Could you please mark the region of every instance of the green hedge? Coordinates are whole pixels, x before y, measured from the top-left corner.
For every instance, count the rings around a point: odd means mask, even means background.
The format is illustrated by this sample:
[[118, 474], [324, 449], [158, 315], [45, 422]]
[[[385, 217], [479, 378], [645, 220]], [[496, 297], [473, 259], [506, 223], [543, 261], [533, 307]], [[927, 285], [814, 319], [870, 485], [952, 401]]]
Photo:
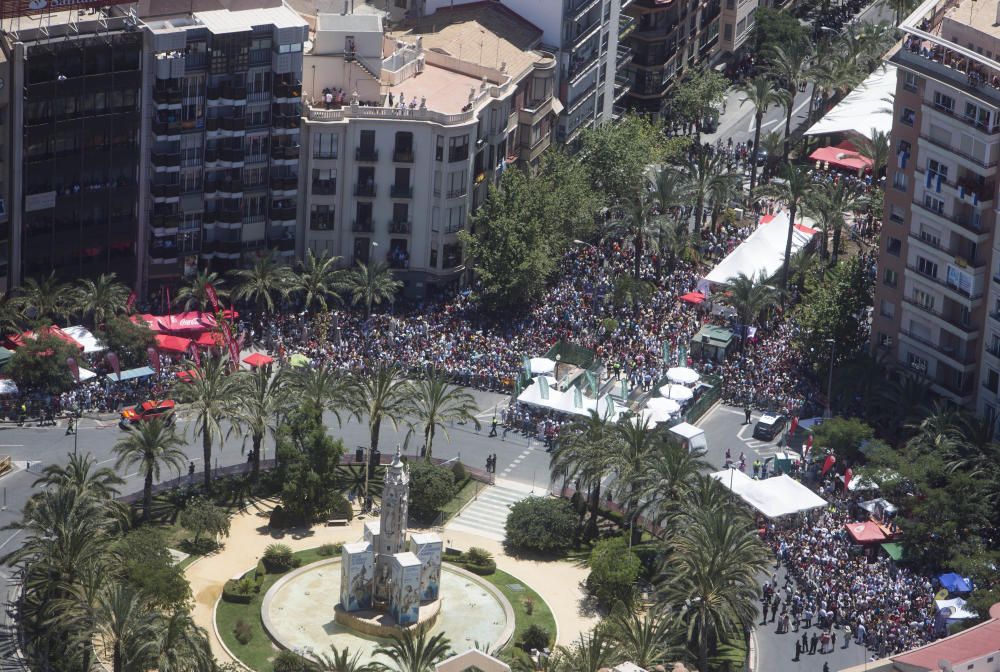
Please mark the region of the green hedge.
[[443, 558], [449, 562], [480, 576], [486, 576], [491, 575], [496, 572], [497, 567], [495, 561], [491, 560], [482, 564], [469, 562], [458, 558], [448, 557]]
[[257, 585], [257, 590], [248, 593], [244, 591], [241, 585], [244, 582], [233, 579], [228, 579], [224, 585], [222, 593], [222, 600], [229, 602], [243, 604], [248, 604], [253, 600], [254, 596], [259, 589], [259, 585]]

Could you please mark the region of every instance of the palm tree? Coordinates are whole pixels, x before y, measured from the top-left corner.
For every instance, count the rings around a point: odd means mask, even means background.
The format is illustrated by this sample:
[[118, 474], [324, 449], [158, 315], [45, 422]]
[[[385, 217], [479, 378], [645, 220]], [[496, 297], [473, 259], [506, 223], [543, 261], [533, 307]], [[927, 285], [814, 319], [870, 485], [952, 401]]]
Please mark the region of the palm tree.
[[298, 271], [291, 274], [288, 288], [289, 293], [300, 296], [306, 309], [311, 309], [315, 304], [322, 311], [328, 310], [328, 301], [333, 300], [340, 302], [340, 297], [338, 293], [343, 287], [345, 271], [336, 267], [341, 257], [329, 256], [325, 250], [317, 257], [310, 248], [304, 260], [299, 263]]
[[189, 611], [180, 609], [168, 614], [157, 614], [152, 620], [149, 632], [151, 638], [150, 667], [158, 672], [211, 672], [215, 670], [214, 659], [205, 630], [195, 623]]
[[737, 276], [730, 278], [724, 286], [723, 293], [720, 300], [733, 308], [741, 325], [748, 326], [754, 325], [763, 312], [777, 303], [777, 297], [774, 288], [768, 284], [768, 279], [762, 271], [755, 277], [750, 277], [741, 272]]
[[686, 501], [698, 474], [708, 469], [708, 464], [704, 459], [704, 451], [690, 451], [677, 440], [660, 441], [655, 450], [646, 458], [642, 467], [636, 475], [637, 487], [637, 512], [644, 515], [647, 511], [661, 529], [670, 529], [668, 523], [674, 518], [682, 505]]
[[20, 301], [27, 313], [34, 313], [34, 319], [38, 321], [66, 316], [72, 309], [74, 299], [73, 292], [69, 285], [59, 282], [53, 270], [47, 277], [40, 282], [34, 278], [27, 278], [19, 290]]
[[826, 259], [828, 252], [827, 240], [830, 231], [833, 231], [833, 261], [836, 262], [838, 256], [842, 231], [846, 223], [846, 212], [857, 210], [860, 204], [861, 197], [859, 193], [842, 185], [838, 185], [828, 182], [824, 182], [813, 186], [802, 203], [805, 212], [813, 218], [822, 232], [820, 255], [822, 259]]
[[719, 216], [732, 200], [740, 196], [742, 189], [742, 179], [740, 175], [726, 172], [721, 174], [711, 183], [708, 195], [712, 210], [711, 218], [713, 231], [717, 229]]
[[344, 285], [353, 305], [364, 304], [366, 312], [366, 318], [370, 316], [373, 305], [380, 305], [384, 301], [392, 301], [398, 291], [402, 287], [402, 283], [396, 279], [388, 265], [380, 262], [374, 262], [367, 264], [360, 261], [346, 276]]
[[111, 663], [111, 672], [130, 672], [146, 668], [156, 649], [157, 629], [154, 624], [155, 613], [150, 611], [148, 598], [127, 583], [112, 582], [107, 589], [98, 599], [90, 618], [98, 648]]
[[348, 405], [348, 391], [354, 381], [343, 374], [330, 362], [325, 362], [319, 366], [315, 367], [304, 366], [291, 368], [287, 370], [284, 386], [290, 405], [301, 404], [304, 408], [321, 416], [326, 411], [333, 413], [339, 422], [343, 421], [339, 412]]
[[32, 484], [33, 489], [39, 486], [50, 488], [72, 488], [82, 495], [91, 495], [99, 499], [110, 499], [119, 495], [116, 486], [122, 485], [126, 482], [116, 474], [114, 470], [106, 467], [94, 469], [97, 463], [95, 458], [89, 454], [74, 454], [70, 453], [68, 463], [64, 466], [53, 464], [46, 466], [42, 471], [42, 476]]
[[811, 46], [804, 41], [774, 46], [767, 56], [767, 71], [787, 91], [788, 103], [785, 107], [786, 114], [784, 136], [783, 158], [787, 161], [790, 150], [791, 130], [791, 121], [794, 111], [794, 100], [800, 83], [808, 78], [811, 70], [813, 55]]
[[152, 490], [154, 479], [160, 480], [161, 468], [165, 466], [173, 468], [179, 474], [187, 456], [180, 448], [184, 443], [174, 430], [167, 419], [155, 418], [129, 427], [125, 435], [115, 444], [114, 449], [117, 456], [116, 469], [138, 465], [144, 476], [143, 503], [143, 520], [148, 522], [152, 503]]
[[115, 273], [100, 274], [96, 281], [88, 279], [81, 279], [77, 288], [74, 293], [75, 312], [85, 317], [91, 317], [91, 325], [96, 326], [105, 323], [108, 319], [126, 311], [130, 289], [125, 285], [117, 281]]
[[773, 105], [790, 106], [787, 92], [774, 86], [771, 80], [762, 76], [758, 76], [736, 87], [738, 91], [744, 95], [744, 99], [740, 102], [741, 107], [748, 102], [754, 107], [755, 113], [754, 119], [755, 121], [753, 147], [754, 154], [751, 158], [751, 170], [749, 190], [749, 202], [753, 203], [754, 192], [757, 181], [756, 154], [760, 148], [761, 129], [764, 115], [768, 108]]
[[598, 672], [603, 669], [611, 668], [615, 661], [614, 641], [600, 628], [596, 628], [585, 634], [580, 634], [577, 640], [570, 646], [561, 646], [557, 647], [559, 662], [557, 669], [561, 672]]
[[213, 287], [220, 302], [229, 298], [230, 290], [225, 287], [226, 281], [217, 272], [198, 271], [185, 285], [181, 287], [173, 298], [173, 303], [185, 310], [190, 310], [194, 309], [204, 312], [212, 309], [212, 303], [209, 297], [208, 287]]
[[19, 297], [14, 296], [9, 291], [0, 295], [0, 335], [10, 333], [17, 333], [21, 332], [25, 319], [24, 308]]
[[195, 418], [196, 432], [201, 434], [202, 439], [204, 466], [204, 485], [206, 492], [210, 493], [212, 489], [212, 466], [211, 461], [213, 440], [222, 436], [220, 420], [231, 415], [237, 408], [238, 390], [240, 385], [238, 376], [230, 375], [227, 370], [227, 360], [215, 357], [201, 359], [201, 364], [185, 363], [185, 367], [193, 367], [195, 372], [188, 380], [175, 383], [173, 391], [178, 400], [188, 404]]
[[655, 666], [686, 657], [683, 633], [669, 613], [653, 607], [641, 615], [625, 609], [621, 609], [612, 614], [607, 633], [615, 645], [617, 655], [635, 664], [645, 670], [652, 670]]
[[[265, 368], [260, 367], [255, 370], [240, 375], [233, 418], [234, 427], [245, 428], [249, 431], [253, 458], [251, 480], [256, 481], [259, 474], [261, 450], [268, 431], [275, 432], [275, 419], [289, 406], [286, 391], [288, 376], [282, 372], [272, 377]], [[312, 370], [311, 367], [302, 367], [306, 370]]]
[[269, 250], [255, 258], [250, 268], [232, 270], [230, 274], [234, 280], [233, 300], [246, 300], [254, 303], [258, 313], [258, 317], [262, 322], [266, 315], [274, 312], [276, 306], [275, 299], [286, 295], [291, 282], [291, 273], [288, 267], [280, 264], [272, 251]]
[[316, 672], [379, 672], [380, 666], [376, 663], [361, 663], [361, 653], [356, 651], [352, 657], [347, 647], [339, 651], [335, 645], [331, 645], [332, 654], [318, 654], [316, 662], [311, 664], [310, 668]]
[[480, 423], [475, 416], [478, 409], [475, 399], [465, 388], [450, 384], [445, 373], [437, 369], [431, 369], [412, 385], [411, 412], [423, 426], [425, 458], [429, 462], [432, 457], [434, 437], [438, 428], [450, 439], [447, 429], [449, 423], [460, 423], [473, 422], [476, 428], [480, 429]]
[[686, 626], [689, 640], [696, 646], [699, 669], [708, 670], [709, 641], [713, 636], [719, 643], [751, 626], [756, 613], [759, 588], [756, 577], [768, 566], [767, 552], [745, 513], [724, 508], [707, 510], [689, 510], [684, 518], [684, 534], [673, 535], [670, 544], [672, 553], [670, 562], [664, 565], [665, 572], [661, 579], [660, 595], [664, 603], [680, 608], [679, 619]]
[[694, 206], [695, 224], [689, 230], [699, 236], [704, 218], [704, 210], [706, 201], [712, 192], [713, 186], [728, 170], [725, 164], [725, 159], [720, 155], [715, 155], [708, 152], [699, 151], [694, 160], [685, 165], [685, 189], [690, 204]]
[[550, 458], [551, 481], [562, 479], [564, 483], [575, 482], [577, 493], [588, 492], [588, 502], [591, 514], [585, 534], [588, 539], [596, 536], [602, 480], [611, 472], [613, 456], [619, 453], [619, 440], [610, 417], [591, 410], [587, 417], [575, 421], [560, 434], [560, 439]]
[[787, 162], [782, 173], [783, 181], [766, 185], [761, 191], [782, 201], [788, 207], [789, 215], [788, 229], [783, 259], [782, 275], [780, 288], [782, 293], [782, 306], [784, 301], [784, 294], [787, 290], [791, 252], [796, 217], [801, 206], [814, 187], [808, 173], [804, 168], [795, 166]]
[[393, 635], [391, 644], [379, 647], [375, 652], [376, 656], [384, 656], [392, 662], [391, 666], [384, 667], [395, 672], [433, 672], [435, 665], [450, 654], [450, 642], [442, 632], [429, 637], [426, 628], [417, 629], [416, 635], [412, 630], [404, 630], [401, 635]]
[[640, 305], [647, 301], [655, 294], [657, 289], [655, 284], [648, 280], [627, 275], [619, 275], [614, 281], [612, 296], [613, 305], [620, 306], [631, 305], [636, 315], [638, 315]]
[[[375, 455], [379, 445], [379, 438], [382, 421], [388, 419], [396, 429], [412, 407], [413, 388], [398, 366], [384, 363], [377, 364], [354, 377], [346, 391], [347, 395], [347, 406], [360, 423], [367, 419], [370, 440], [369, 449], [369, 456]], [[367, 475], [370, 471], [366, 469], [365, 494], [367, 499]]]
[[890, 133], [872, 128], [872, 138], [860, 136], [853, 139], [857, 149], [857, 154], [867, 159], [872, 163], [871, 167], [873, 182], [877, 183], [884, 171], [888, 162], [891, 150]]
[[631, 242], [634, 256], [633, 271], [633, 277], [636, 281], [640, 279], [642, 259], [646, 245], [655, 246], [655, 233], [660, 223], [659, 219], [653, 217], [653, 210], [654, 204], [643, 186], [639, 188], [636, 194], [624, 204], [624, 216], [610, 220], [606, 232]]

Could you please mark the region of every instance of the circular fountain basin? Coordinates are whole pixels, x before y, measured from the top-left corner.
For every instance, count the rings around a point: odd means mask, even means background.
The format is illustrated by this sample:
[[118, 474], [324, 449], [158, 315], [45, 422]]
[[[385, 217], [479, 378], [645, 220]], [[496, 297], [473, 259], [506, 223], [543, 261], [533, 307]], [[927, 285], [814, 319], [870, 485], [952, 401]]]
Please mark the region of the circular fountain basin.
[[[339, 609], [341, 569], [339, 557], [317, 562], [291, 572], [277, 581], [264, 596], [261, 616], [266, 630], [281, 647], [307, 655], [330, 654], [333, 647], [360, 654], [362, 661], [372, 661], [376, 649], [392, 641], [377, 634], [389, 635], [395, 628], [384, 629], [365, 626], [375, 620], [387, 626], [379, 617], [363, 612], [345, 619], [346, 613]], [[454, 650], [472, 648], [477, 643], [498, 648], [510, 641], [514, 628], [514, 614], [510, 603], [496, 588], [480, 577], [446, 563], [442, 567], [438, 602], [421, 604], [421, 623], [431, 635], [443, 632]]]

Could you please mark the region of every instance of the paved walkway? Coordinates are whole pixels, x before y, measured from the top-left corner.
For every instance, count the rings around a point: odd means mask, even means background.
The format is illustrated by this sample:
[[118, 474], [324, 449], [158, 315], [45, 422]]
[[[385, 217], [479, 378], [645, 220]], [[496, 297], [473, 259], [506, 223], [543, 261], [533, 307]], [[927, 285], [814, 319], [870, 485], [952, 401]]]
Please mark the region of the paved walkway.
[[[266, 525], [273, 502], [257, 504], [232, 519], [230, 536], [220, 552], [194, 562], [185, 570], [194, 598], [193, 616], [196, 622], [207, 630], [213, 652], [221, 662], [232, 661], [217, 638], [213, 624], [214, 608], [226, 580], [241, 575], [254, 567], [269, 544], [282, 542], [297, 551], [316, 547], [325, 543], [341, 543], [355, 541], [362, 537], [364, 520], [356, 517], [348, 527], [315, 527], [309, 530], [272, 534]], [[449, 545], [464, 550], [476, 545], [493, 553], [499, 568], [515, 576], [538, 593], [550, 607], [558, 625], [558, 644], [568, 644], [597, 624], [599, 618], [585, 608], [585, 594], [582, 588], [588, 570], [566, 562], [552, 562], [517, 559], [506, 555], [501, 542], [472, 533], [458, 530], [446, 531], [435, 529]]]
[[[445, 525], [444, 533], [461, 532], [474, 534], [499, 542], [503, 542], [506, 520], [512, 505], [532, 495], [530, 487], [516, 482], [497, 479], [495, 485], [487, 487], [477, 495], [476, 499], [471, 502]], [[535, 494], [545, 495], [544, 491]]]

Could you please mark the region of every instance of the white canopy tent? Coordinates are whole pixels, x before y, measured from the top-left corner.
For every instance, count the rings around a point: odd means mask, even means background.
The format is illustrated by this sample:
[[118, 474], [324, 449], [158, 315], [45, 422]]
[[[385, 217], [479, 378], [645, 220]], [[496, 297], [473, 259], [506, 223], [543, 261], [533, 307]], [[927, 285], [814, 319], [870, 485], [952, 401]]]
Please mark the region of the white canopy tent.
[[[782, 211], [775, 215], [762, 217], [760, 225], [749, 237], [718, 264], [705, 278], [709, 283], [722, 284], [742, 273], [750, 277], [756, 276], [762, 272], [768, 278], [772, 277], [782, 266], [788, 230], [788, 212]], [[793, 255], [803, 248], [817, 231], [802, 224], [796, 224], [793, 234], [792, 249]], [[699, 282], [699, 289], [707, 290]]]
[[[82, 325], [64, 327], [62, 331], [71, 337], [83, 346], [85, 354], [101, 352], [107, 349], [96, 337], [96, 336]], [[81, 371], [81, 379], [82, 377], [82, 369]]]
[[771, 519], [824, 506], [828, 503], [805, 486], [786, 475], [759, 480], [755, 480], [735, 468], [731, 468], [710, 474], [717, 480], [752, 507]]
[[967, 603], [963, 598], [956, 598], [945, 600], [935, 600], [935, 604], [939, 610], [944, 609], [950, 609], [949, 615], [947, 616], [948, 620], [961, 620], [978, 618], [978, 614], [965, 608]]
[[556, 361], [543, 357], [537, 357], [535, 358], [531, 358], [529, 362], [530, 371], [532, 375], [538, 375], [553, 374], [556, 365]]
[[672, 367], [667, 370], [667, 379], [673, 383], [687, 385], [697, 383], [701, 376], [694, 370], [687, 367]]
[[97, 377], [96, 373], [90, 370], [80, 367], [79, 372], [80, 382], [84, 382], [93, 379]]
[[681, 402], [689, 400], [693, 398], [693, 390], [683, 385], [675, 384], [669, 384], [659, 388], [659, 392], [663, 397]]
[[679, 437], [687, 446], [689, 451], [702, 450], [707, 449], [707, 443], [704, 430], [696, 426], [686, 422], [682, 422], [669, 428], [669, 431]]
[[[611, 397], [607, 395], [598, 399], [594, 399], [581, 394], [576, 398], [576, 392], [572, 388], [564, 392], [559, 390], [551, 384], [549, 378], [542, 376], [536, 378], [534, 384], [527, 386], [517, 399], [518, 402], [563, 413], [581, 416], [588, 416], [592, 410], [596, 411], [603, 417], [607, 417], [616, 422], [627, 409], [615, 403]], [[542, 386], [548, 386], [547, 398], [543, 398]]]
[[813, 136], [848, 132], [852, 132], [870, 139], [876, 130], [887, 133], [891, 130], [893, 119], [892, 114], [894, 94], [896, 87], [897, 67], [893, 65], [886, 64], [877, 69], [821, 119], [807, 130], [805, 134]]

